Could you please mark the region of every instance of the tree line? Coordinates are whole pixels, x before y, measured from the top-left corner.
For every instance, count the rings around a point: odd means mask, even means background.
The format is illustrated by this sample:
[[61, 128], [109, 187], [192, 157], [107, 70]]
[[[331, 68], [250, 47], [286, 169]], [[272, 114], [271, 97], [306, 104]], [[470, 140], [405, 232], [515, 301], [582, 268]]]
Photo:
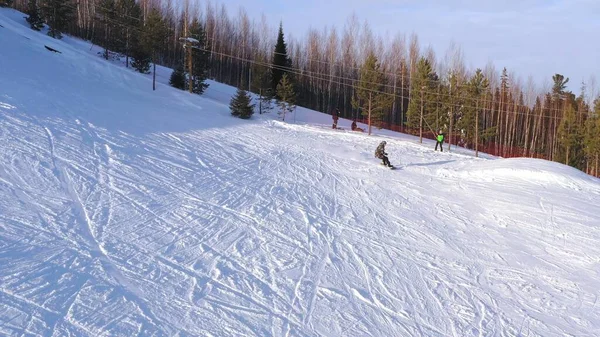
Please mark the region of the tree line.
[[[600, 133], [600, 101], [594, 77], [582, 84], [579, 95], [567, 90], [568, 77], [557, 73], [552, 77], [551, 88], [538, 88], [530, 77], [527, 82], [505, 69], [498, 71], [491, 62], [480, 69], [467, 69], [461, 48], [453, 44], [443, 57], [438, 57], [431, 47], [422, 48], [417, 35], [398, 34], [387, 40], [374, 34], [367, 23], [360, 23], [355, 16], [350, 17], [342, 28], [311, 29], [301, 38], [286, 38], [281, 24], [278, 31], [272, 29], [264, 15], [260, 18], [250, 18], [243, 8], [230, 13], [225, 5], [209, 1], [176, 3], [171, 0], [15, 0], [14, 6], [28, 13], [33, 22], [45, 22], [52, 27], [50, 34], [57, 37], [63, 32], [87, 39], [105, 48], [104, 57], [108, 58], [114, 52], [131, 57], [135, 68], [147, 73], [151, 63], [169, 66], [183, 73], [190, 69], [197, 72], [187, 76], [194, 83], [184, 82], [182, 87], [198, 88], [195, 92], [201, 94], [205, 77], [259, 94], [267, 101], [273, 97], [281, 99], [276, 90], [285, 75], [289, 101], [300, 106], [328, 113], [339, 107], [342, 117], [364, 121], [375, 127], [389, 128], [432, 138], [441, 130], [452, 146], [458, 145], [496, 155], [507, 157], [525, 156], [549, 159], [567, 164], [595, 175], [599, 175]], [[194, 48], [184, 48], [181, 37], [194, 37]], [[189, 67], [190, 60], [196, 63]]]

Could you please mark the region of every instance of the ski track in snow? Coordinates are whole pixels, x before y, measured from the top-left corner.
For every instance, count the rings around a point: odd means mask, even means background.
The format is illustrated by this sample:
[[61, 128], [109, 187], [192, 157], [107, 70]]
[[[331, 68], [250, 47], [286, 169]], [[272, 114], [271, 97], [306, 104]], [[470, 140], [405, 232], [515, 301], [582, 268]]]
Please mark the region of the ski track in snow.
[[[234, 89], [213, 82], [203, 99], [160, 85], [155, 93], [150, 92], [148, 78], [105, 62], [91, 53], [88, 44], [68, 37], [57, 42], [24, 26], [21, 13], [0, 8], [0, 20], [5, 27], [0, 44], [14, 46], [0, 52], [8, 66], [0, 68], [0, 236], [0, 335], [75, 336], [592, 336], [600, 334], [600, 307], [597, 303], [600, 283], [599, 181], [557, 164], [530, 160], [475, 159], [468, 151], [433, 153], [431, 143], [419, 144], [411, 137], [382, 132], [373, 136], [324, 128], [331, 117], [299, 108], [297, 125], [275, 121], [275, 113], [241, 122], [228, 116], [227, 103]], [[372, 153], [384, 137], [396, 171], [382, 170]], [[50, 40], [64, 54], [38, 55], [31, 51]], [[18, 52], [31, 52], [32, 64], [19, 64]], [[43, 71], [38, 65], [51, 58], [57, 69]], [[39, 79], [40, 73], [53, 79], [58, 88]], [[169, 75], [162, 67], [159, 79], [166, 81]]]

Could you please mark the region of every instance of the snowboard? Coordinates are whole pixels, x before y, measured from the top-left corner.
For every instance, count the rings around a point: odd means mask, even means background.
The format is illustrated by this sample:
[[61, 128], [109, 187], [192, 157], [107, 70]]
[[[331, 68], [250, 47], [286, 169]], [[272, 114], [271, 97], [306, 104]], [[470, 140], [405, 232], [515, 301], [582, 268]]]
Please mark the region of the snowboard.
[[380, 166], [382, 166], [386, 168], [389, 168], [391, 170], [395, 170], [396, 168], [396, 167], [392, 165], [392, 166], [389, 167], [384, 165], [384, 164], [381, 163]]

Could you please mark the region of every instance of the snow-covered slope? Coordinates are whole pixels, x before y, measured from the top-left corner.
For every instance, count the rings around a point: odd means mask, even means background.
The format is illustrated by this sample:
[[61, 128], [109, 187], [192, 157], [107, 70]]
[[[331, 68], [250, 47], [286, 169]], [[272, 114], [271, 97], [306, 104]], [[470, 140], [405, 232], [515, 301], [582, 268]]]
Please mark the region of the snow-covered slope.
[[[295, 124], [278, 121], [275, 114], [259, 115], [247, 122], [230, 117], [227, 106], [234, 89], [214, 82], [203, 98], [161, 85], [152, 93], [150, 78], [98, 58], [88, 43], [67, 37], [60, 42], [28, 29], [20, 13], [0, 8], [0, 122], [0, 336], [596, 336], [600, 335], [600, 181], [562, 165], [541, 160], [476, 158], [468, 151], [435, 153], [431, 142], [420, 145], [414, 137], [379, 131], [374, 136], [328, 129], [331, 117], [299, 108]], [[382, 139], [387, 139], [391, 161], [401, 167], [393, 172], [379, 165], [372, 152]], [[44, 49], [44, 44], [59, 50], [61, 55]]]

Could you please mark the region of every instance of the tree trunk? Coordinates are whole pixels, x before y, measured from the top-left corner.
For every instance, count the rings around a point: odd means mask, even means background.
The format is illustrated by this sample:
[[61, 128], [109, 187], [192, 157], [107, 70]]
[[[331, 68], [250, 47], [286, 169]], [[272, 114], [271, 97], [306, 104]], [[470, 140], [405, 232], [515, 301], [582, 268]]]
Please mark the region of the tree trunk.
[[397, 77], [395, 73], [394, 76], [394, 80], [393, 91], [394, 99], [392, 107], [392, 121], [391, 119], [392, 124], [395, 124], [396, 120], [396, 100], [397, 98], [396, 93]]
[[188, 46], [187, 51], [186, 49], [188, 64], [188, 71], [189, 75], [188, 78], [189, 84], [189, 88], [188, 88], [190, 93], [193, 93], [194, 76], [193, 75], [193, 54], [191, 46]]
[[423, 125], [424, 112], [423, 93], [423, 88], [421, 88], [421, 109], [420, 120], [419, 131], [420, 139], [420, 143], [422, 143]]
[[108, 60], [109, 58], [109, 51], [108, 46], [109, 42], [108, 31], [108, 24], [105, 24], [105, 49], [104, 56], [105, 60]]
[[369, 93], [368, 117], [368, 135], [371, 135], [371, 120], [372, 98], [372, 93]]
[[450, 152], [452, 147], [452, 143], [453, 137], [452, 138], [453, 131], [453, 127], [454, 115], [453, 117], [454, 109], [454, 103], [452, 93], [452, 82], [450, 82], [450, 88], [449, 92], [450, 96], [449, 98], [450, 102], [450, 113], [449, 120], [448, 141], [448, 152]]
[[522, 156], [525, 157], [527, 157], [527, 153], [529, 144], [529, 138], [531, 123], [531, 118], [530, 114], [527, 114], [525, 117], [526, 120], [525, 125], [525, 134], [523, 150]]
[[543, 107], [539, 105], [539, 115], [536, 121], [536, 126], [534, 129], [533, 142], [532, 140], [530, 151], [532, 158], [536, 148], [537, 143], [538, 145], [538, 141], [542, 132], [542, 124], [543, 120], [542, 117], [543, 111]]
[[405, 92], [404, 81], [404, 65], [402, 62], [401, 67], [401, 99], [400, 118], [400, 132], [404, 132], [403, 124], [404, 114], [404, 96]]
[[130, 67], [129, 66], [129, 39], [130, 37], [129, 32], [129, 28], [127, 28], [126, 33], [126, 68]]
[[505, 122], [505, 130], [503, 149], [503, 156], [506, 157], [510, 157], [510, 155], [509, 150], [510, 152], [511, 133], [510, 116], [509, 117], [508, 109], [510, 109], [509, 103], [508, 101], [505, 105], [507, 110], [505, 114], [506, 119]]
[[260, 88], [259, 91], [259, 114], [262, 114], [262, 103], [263, 99], [262, 94], [262, 88]]
[[[190, 93], [193, 93], [193, 75], [192, 48], [188, 45], [189, 41], [187, 39], [184, 44], [185, 52], [187, 60], [188, 72], [188, 89]], [[188, 32], [188, 3], [186, 0], [186, 6], [184, 16], [184, 35], [186, 39], [189, 37]]]
[[153, 91], [154, 91], [156, 87], [155, 82], [156, 84], [156, 64], [154, 58], [153, 60]]
[[519, 154], [513, 154], [512, 150], [515, 146], [515, 145], [517, 138], [517, 121], [519, 113], [519, 110], [518, 101], [515, 99], [513, 107], [514, 111], [513, 112], [513, 116], [510, 139], [509, 146], [510, 153], [511, 157]]
[[498, 156], [502, 156], [501, 150], [502, 151], [501, 145], [502, 139], [502, 118], [501, 118], [503, 110], [503, 100], [504, 92], [501, 88], [500, 97], [500, 102], [498, 110], [497, 124], [496, 136], [497, 134], [496, 141], [496, 155]]
[[476, 110], [475, 129], [475, 147], [476, 157], [478, 157], [478, 153], [479, 137], [479, 112], [478, 108], [479, 104], [479, 100], [477, 100], [476, 103]]

